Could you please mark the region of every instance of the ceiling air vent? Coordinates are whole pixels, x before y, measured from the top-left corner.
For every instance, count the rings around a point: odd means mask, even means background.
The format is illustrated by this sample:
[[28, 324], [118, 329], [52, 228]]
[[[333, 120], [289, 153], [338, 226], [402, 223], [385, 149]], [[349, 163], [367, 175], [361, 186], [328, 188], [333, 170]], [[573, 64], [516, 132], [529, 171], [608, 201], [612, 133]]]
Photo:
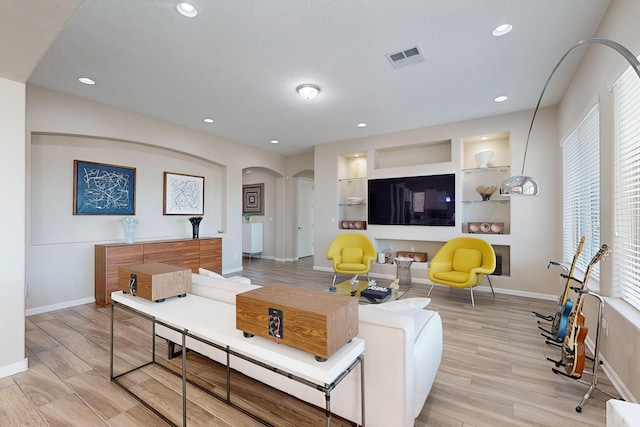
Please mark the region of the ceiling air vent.
[[388, 54], [386, 56], [394, 68], [397, 69], [401, 68], [424, 61], [424, 58], [420, 49], [419, 46], [416, 46], [411, 48], [397, 52]]

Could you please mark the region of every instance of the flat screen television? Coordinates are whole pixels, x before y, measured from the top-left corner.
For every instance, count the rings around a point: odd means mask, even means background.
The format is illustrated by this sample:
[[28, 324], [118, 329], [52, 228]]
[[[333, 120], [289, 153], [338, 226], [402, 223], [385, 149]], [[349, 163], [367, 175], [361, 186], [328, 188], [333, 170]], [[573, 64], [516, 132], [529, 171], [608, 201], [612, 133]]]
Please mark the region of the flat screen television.
[[368, 223], [376, 225], [407, 225], [430, 226], [455, 226], [455, 174], [420, 176], [397, 178], [375, 179], [368, 180]]

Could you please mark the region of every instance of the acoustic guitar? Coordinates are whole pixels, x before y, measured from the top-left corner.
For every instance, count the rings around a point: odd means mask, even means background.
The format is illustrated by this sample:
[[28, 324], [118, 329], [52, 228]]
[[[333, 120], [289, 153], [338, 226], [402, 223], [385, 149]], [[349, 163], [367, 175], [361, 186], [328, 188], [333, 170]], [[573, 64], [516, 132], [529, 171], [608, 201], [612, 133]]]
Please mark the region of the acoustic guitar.
[[573, 303], [569, 298], [569, 291], [573, 280], [575, 280], [573, 276], [576, 264], [584, 246], [585, 236], [582, 236], [575, 254], [568, 274], [565, 276], [566, 280], [565, 288], [563, 293], [559, 300], [559, 304], [551, 326], [551, 331], [552, 339], [557, 342], [562, 342], [566, 335], [568, 323], [568, 319], [573, 307]]
[[602, 260], [612, 252], [607, 244], [603, 244], [597, 254], [593, 257], [588, 266], [581, 287], [579, 291], [575, 307], [569, 318], [569, 332], [566, 336], [563, 345], [563, 365], [568, 376], [575, 378], [581, 378], [584, 368], [586, 355], [584, 342], [588, 333], [588, 329], [585, 325], [585, 319], [582, 310], [584, 299], [584, 293], [580, 291], [584, 291], [587, 287], [593, 266]]

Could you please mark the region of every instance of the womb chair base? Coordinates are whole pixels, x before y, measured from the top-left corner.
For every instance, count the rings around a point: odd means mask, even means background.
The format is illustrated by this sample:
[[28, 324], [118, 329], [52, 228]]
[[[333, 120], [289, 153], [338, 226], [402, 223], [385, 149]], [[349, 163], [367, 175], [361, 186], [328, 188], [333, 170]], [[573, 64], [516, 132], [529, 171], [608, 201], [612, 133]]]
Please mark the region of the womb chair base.
[[[495, 298], [495, 294], [490, 277], [491, 276], [487, 275], [486, 276], [490, 285], [490, 288], [492, 292], [493, 297]], [[475, 309], [475, 305], [473, 291], [473, 287], [469, 287], [471, 296], [472, 306]], [[428, 293], [428, 296], [430, 296], [431, 292], [433, 289], [436, 283], [432, 283], [432, 285]]]

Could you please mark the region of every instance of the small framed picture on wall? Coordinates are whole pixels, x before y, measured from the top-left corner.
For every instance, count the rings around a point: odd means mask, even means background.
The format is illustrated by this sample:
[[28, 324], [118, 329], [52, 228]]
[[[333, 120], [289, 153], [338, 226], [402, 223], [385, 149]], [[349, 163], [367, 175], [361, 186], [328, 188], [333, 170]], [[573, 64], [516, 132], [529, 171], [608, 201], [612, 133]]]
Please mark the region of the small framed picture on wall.
[[264, 195], [264, 183], [257, 184], [243, 185], [243, 214], [260, 215], [264, 215], [264, 203], [263, 199]]
[[164, 172], [164, 178], [163, 215], [204, 215], [204, 177], [170, 172]]

